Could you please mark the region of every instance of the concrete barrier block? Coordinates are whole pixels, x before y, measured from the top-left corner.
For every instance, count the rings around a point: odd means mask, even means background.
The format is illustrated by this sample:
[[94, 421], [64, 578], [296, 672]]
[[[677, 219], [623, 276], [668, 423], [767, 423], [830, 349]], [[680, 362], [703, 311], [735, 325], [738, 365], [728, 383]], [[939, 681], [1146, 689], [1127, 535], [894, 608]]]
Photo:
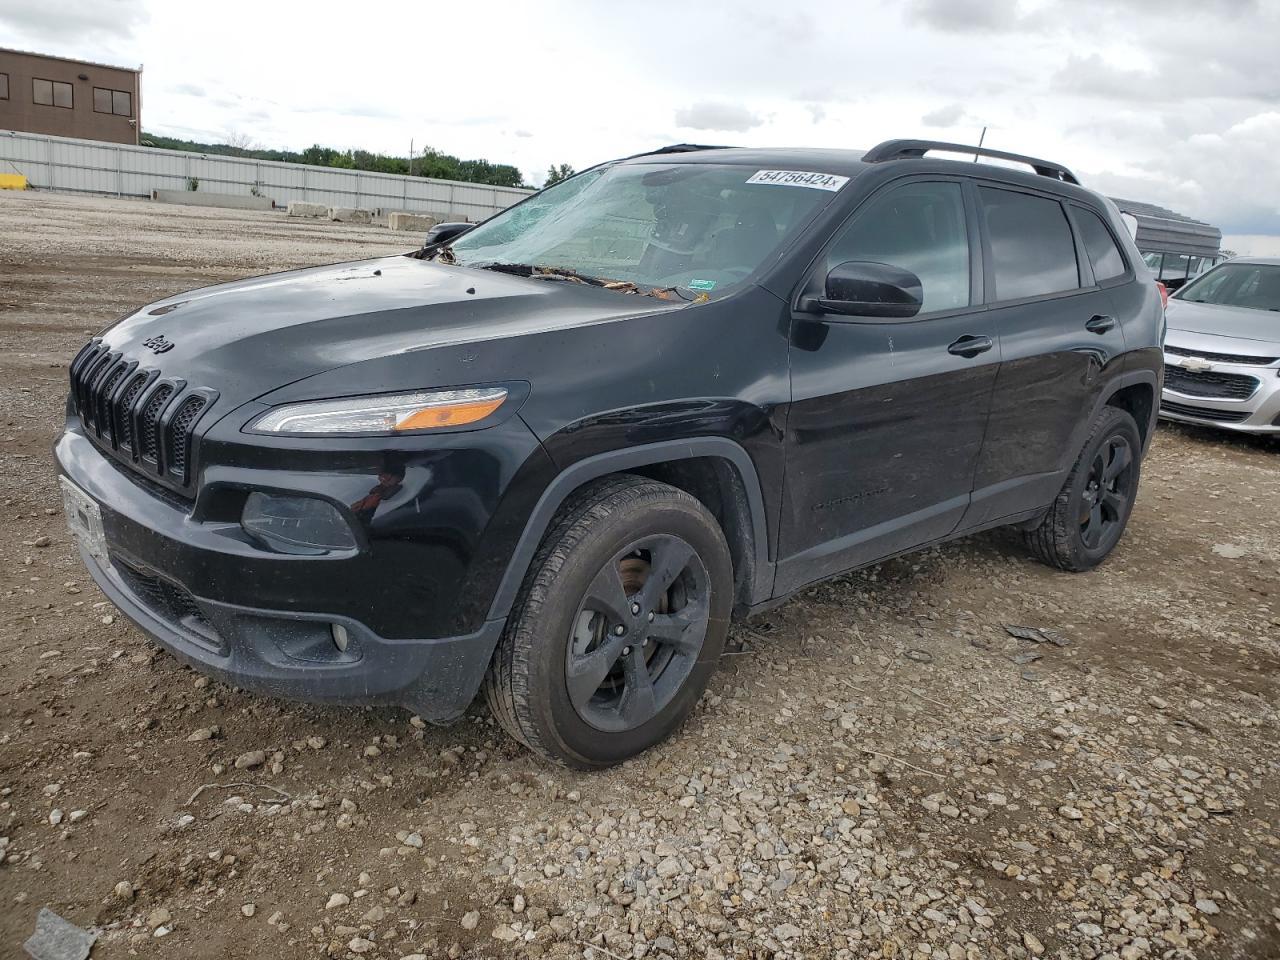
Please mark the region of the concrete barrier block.
[[0, 173], [0, 189], [26, 190], [28, 186], [27, 178], [23, 175], [17, 174]]
[[295, 201], [288, 203], [287, 215], [291, 217], [301, 217], [324, 218], [329, 215], [329, 207], [323, 204]]
[[390, 229], [404, 231], [424, 232], [440, 222], [436, 217], [429, 215], [404, 212], [390, 212], [387, 218], [387, 224]]
[[372, 222], [372, 213], [368, 210], [358, 208], [330, 207], [328, 213], [330, 220], [335, 221], [362, 224], [368, 224]]
[[215, 193], [197, 190], [193, 191], [154, 189], [152, 193], [152, 199], [159, 202], [235, 209], [260, 210], [271, 210], [275, 206], [272, 198], [249, 195]]

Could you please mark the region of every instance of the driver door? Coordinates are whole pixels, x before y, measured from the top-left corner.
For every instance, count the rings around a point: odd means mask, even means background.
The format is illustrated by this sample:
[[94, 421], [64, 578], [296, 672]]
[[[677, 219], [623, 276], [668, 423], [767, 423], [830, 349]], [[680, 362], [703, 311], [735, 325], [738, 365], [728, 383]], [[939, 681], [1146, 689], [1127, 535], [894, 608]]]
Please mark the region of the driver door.
[[781, 594], [827, 576], [945, 537], [954, 530], [968, 506], [1001, 353], [997, 332], [982, 309], [982, 271], [973, 202], [959, 179], [930, 178], [895, 182], [862, 203], [836, 233], [816, 265], [813, 282], [820, 288], [831, 267], [847, 261], [872, 261], [906, 269], [920, 278], [923, 296], [922, 312], [907, 320], [793, 312], [790, 349], [792, 396], [785, 438], [785, 477], [776, 590]]

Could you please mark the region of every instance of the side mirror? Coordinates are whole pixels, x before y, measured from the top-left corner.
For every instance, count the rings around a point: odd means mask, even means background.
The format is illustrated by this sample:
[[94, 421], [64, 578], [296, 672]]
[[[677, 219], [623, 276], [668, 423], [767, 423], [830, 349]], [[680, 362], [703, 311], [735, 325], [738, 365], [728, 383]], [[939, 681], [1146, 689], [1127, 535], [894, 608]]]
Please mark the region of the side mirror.
[[912, 272], [889, 264], [866, 261], [847, 261], [832, 268], [825, 281], [825, 295], [820, 298], [807, 298], [801, 307], [811, 312], [866, 317], [904, 319], [916, 316], [922, 307], [923, 295], [921, 279]]
[[449, 242], [455, 239], [471, 229], [475, 225], [467, 222], [447, 222], [437, 224], [429, 229], [426, 234], [424, 246], [429, 247]]

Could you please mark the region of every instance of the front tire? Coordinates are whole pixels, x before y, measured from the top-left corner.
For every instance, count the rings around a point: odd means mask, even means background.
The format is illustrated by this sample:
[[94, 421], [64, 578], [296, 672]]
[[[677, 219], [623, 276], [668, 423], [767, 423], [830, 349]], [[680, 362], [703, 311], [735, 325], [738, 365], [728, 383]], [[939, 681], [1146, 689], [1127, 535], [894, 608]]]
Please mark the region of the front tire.
[[718, 523], [699, 501], [677, 488], [638, 476], [618, 475], [588, 485], [560, 510], [534, 559], [485, 679], [484, 691], [492, 713], [509, 734], [544, 757], [582, 770], [612, 766], [663, 740], [685, 720], [699, 700], [724, 648], [732, 605], [733, 577], [730, 553]]
[[1028, 548], [1044, 563], [1062, 570], [1080, 572], [1094, 568], [1107, 557], [1122, 535], [1132, 510], [1139, 483], [1141, 463], [1141, 439], [1135, 420], [1128, 412], [1108, 405], [1097, 416], [1082, 450], [1060, 493], [1038, 526], [1024, 535]]

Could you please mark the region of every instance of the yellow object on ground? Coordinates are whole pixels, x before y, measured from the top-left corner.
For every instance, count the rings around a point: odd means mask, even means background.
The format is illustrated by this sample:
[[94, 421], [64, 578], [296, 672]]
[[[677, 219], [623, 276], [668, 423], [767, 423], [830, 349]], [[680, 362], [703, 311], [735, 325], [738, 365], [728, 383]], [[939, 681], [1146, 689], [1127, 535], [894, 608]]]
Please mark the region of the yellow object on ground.
[[28, 184], [26, 176], [15, 174], [0, 174], [0, 189], [8, 189], [23, 190], [27, 189]]

